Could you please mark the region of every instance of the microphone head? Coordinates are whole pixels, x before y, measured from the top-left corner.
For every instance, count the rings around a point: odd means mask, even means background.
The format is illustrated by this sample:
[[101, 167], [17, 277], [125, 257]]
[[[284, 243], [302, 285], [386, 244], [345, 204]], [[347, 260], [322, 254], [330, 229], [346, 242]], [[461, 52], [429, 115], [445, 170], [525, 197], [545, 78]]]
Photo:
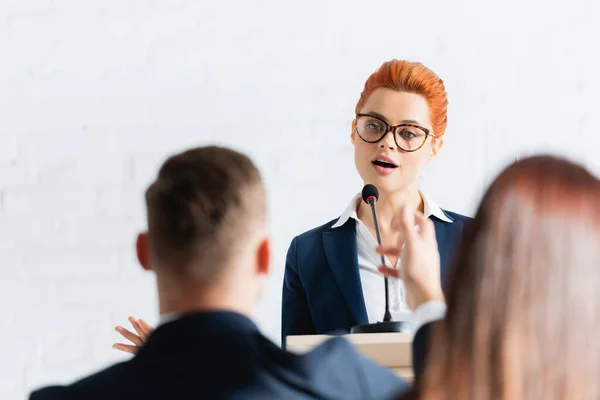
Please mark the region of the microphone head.
[[370, 204], [371, 200], [374, 204], [378, 199], [379, 193], [377, 187], [371, 184], [368, 184], [363, 187], [362, 194], [362, 198], [365, 203]]

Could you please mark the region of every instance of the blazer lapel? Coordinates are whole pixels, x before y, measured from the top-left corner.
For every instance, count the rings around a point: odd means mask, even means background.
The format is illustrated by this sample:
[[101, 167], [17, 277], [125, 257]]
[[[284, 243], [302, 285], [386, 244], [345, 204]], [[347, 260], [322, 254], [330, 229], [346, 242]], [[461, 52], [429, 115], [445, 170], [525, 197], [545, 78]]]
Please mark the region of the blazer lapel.
[[434, 223], [441, 263], [441, 277], [443, 286], [445, 287], [445, 282], [451, 268], [454, 263], [455, 257], [459, 246], [463, 228], [463, 222], [455, 219], [453, 223], [444, 222], [434, 218], [433, 221]]
[[357, 324], [369, 323], [365, 305], [359, 271], [357, 254], [356, 231], [355, 221], [349, 218], [349, 221], [341, 227], [329, 230], [323, 233], [323, 239], [324, 247], [328, 263], [332, 271], [338, 286]]

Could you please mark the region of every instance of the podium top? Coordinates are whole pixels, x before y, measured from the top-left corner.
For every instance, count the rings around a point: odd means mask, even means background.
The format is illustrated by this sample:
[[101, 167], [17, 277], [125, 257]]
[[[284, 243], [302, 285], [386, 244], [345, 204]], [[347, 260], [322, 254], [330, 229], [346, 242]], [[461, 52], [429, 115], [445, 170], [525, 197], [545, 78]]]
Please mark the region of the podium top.
[[[351, 334], [338, 336], [350, 341], [357, 348], [359, 352], [375, 361], [383, 366], [391, 368], [408, 368], [412, 367], [412, 347], [413, 333], [397, 332], [399, 333], [385, 333]], [[309, 351], [323, 342], [337, 336], [325, 335], [292, 335], [287, 337], [286, 342], [286, 347], [288, 351], [299, 353], [301, 354]]]

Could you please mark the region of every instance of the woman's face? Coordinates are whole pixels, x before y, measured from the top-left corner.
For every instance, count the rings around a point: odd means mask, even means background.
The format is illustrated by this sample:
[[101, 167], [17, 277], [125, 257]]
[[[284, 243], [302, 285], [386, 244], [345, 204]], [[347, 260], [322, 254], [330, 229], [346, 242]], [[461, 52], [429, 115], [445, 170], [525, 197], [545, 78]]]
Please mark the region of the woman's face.
[[[351, 134], [351, 140], [355, 147], [355, 162], [357, 170], [365, 184], [373, 184], [382, 192], [394, 192], [405, 189], [416, 183], [423, 168], [436, 154], [443, 143], [441, 139], [434, 139], [432, 135], [426, 136], [423, 131], [412, 126], [407, 126], [397, 129], [396, 140], [393, 130], [388, 131], [381, 140], [375, 143], [368, 143], [377, 139], [377, 132], [385, 132], [385, 123], [391, 126], [407, 123], [426, 128], [431, 133], [436, 134], [432, 130], [429, 107], [424, 97], [416, 94], [398, 91], [386, 88], [378, 88], [371, 93], [360, 110], [360, 114], [367, 114], [379, 118], [379, 120], [366, 117], [359, 118], [354, 125], [355, 127]], [[404, 151], [398, 145], [396, 141], [403, 147], [410, 150], [421, 144], [424, 139], [424, 144], [418, 150], [411, 152]]]

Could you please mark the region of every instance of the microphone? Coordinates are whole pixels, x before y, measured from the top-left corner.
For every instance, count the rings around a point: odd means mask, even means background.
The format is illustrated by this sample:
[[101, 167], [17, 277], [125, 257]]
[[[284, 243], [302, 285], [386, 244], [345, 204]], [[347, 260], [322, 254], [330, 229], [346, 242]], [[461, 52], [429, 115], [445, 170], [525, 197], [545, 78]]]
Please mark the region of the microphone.
[[[369, 204], [371, 209], [378, 245], [380, 246], [382, 245], [380, 233], [375, 208], [375, 203], [377, 202], [379, 195], [378, 189], [372, 184], [368, 184], [363, 187], [362, 193], [362, 198], [365, 203]], [[385, 312], [383, 320], [384, 322], [391, 321], [391, 315], [389, 309], [389, 287], [388, 280], [387, 276], [384, 277], [385, 291]], [[385, 259], [383, 254], [381, 254], [381, 265], [385, 265]]]
[[[411, 330], [407, 321], [392, 321], [391, 314], [389, 310], [389, 286], [388, 279], [385, 275], [384, 279], [385, 295], [385, 311], [383, 321], [371, 324], [358, 325], [351, 328], [351, 333], [372, 333], [395, 332], [403, 332]], [[377, 187], [371, 184], [368, 184], [363, 187], [362, 194], [362, 198], [365, 203], [369, 204], [371, 209], [378, 245], [382, 245], [375, 207], [379, 194]], [[385, 266], [385, 259], [383, 253], [381, 256], [381, 264]]]

